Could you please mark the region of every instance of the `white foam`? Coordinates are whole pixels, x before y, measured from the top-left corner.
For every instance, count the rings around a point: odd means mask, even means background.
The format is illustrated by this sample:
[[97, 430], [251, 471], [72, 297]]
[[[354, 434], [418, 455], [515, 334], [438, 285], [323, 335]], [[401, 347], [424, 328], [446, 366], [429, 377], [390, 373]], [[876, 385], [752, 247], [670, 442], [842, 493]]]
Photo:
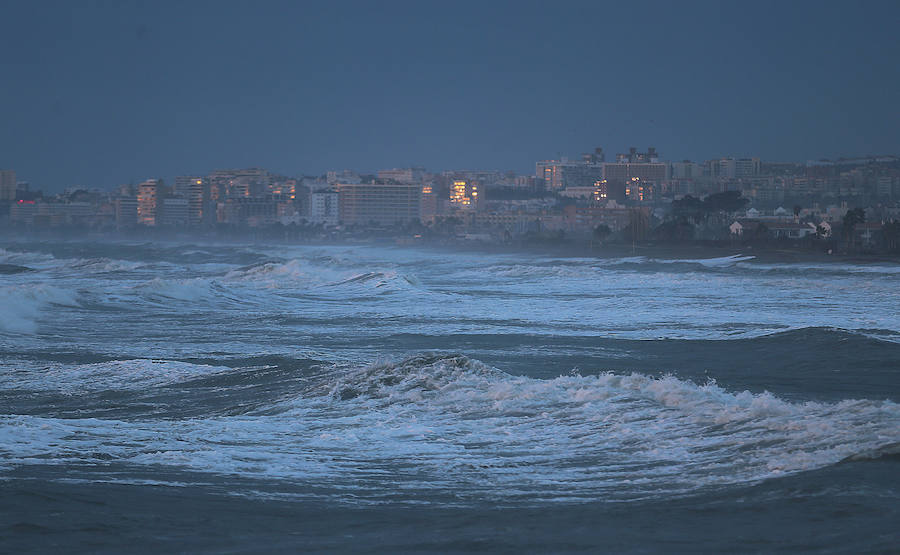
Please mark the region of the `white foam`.
[[32, 368], [19, 371], [10, 371], [0, 374], [4, 383], [4, 389], [20, 389], [37, 391], [52, 390], [70, 394], [104, 391], [128, 391], [173, 384], [201, 377], [228, 371], [228, 368], [177, 361], [138, 359], [131, 359], [79, 365], [63, 364], [51, 364], [42, 366], [39, 370]]
[[568, 375], [549, 380], [514, 377], [462, 357], [417, 360], [360, 369], [327, 377], [303, 395], [266, 410], [266, 415], [172, 421], [126, 422], [94, 419], [62, 420], [12, 415], [0, 418], [0, 436], [5, 464], [62, 464], [101, 455], [137, 464], [169, 466], [205, 472], [315, 483], [367, 499], [439, 491], [452, 492], [457, 498], [585, 500], [630, 499], [691, 492], [703, 487], [744, 483], [815, 469], [900, 441], [900, 406], [886, 401], [850, 400], [834, 403], [789, 403], [767, 393], [729, 392], [712, 383], [698, 385], [671, 377], [654, 378], [639, 374]]
[[741, 262], [745, 262], [757, 258], [754, 256], [737, 254], [731, 256], [696, 259], [650, 259], [650, 261], [667, 264], [698, 264], [710, 268], [722, 268], [734, 266]]
[[13, 285], [0, 288], [0, 331], [17, 334], [32, 334], [37, 332], [39, 319], [44, 316], [53, 305], [73, 307], [78, 306], [77, 297], [75, 293], [69, 290], [41, 283]]

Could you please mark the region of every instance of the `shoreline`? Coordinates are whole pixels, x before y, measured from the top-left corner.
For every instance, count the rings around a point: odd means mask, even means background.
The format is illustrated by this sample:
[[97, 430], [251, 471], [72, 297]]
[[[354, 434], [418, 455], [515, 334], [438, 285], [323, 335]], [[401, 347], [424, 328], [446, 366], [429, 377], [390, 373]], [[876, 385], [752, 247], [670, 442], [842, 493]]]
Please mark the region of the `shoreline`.
[[734, 256], [753, 256], [746, 262], [787, 263], [900, 264], [900, 255], [887, 253], [848, 253], [837, 252], [830, 254], [816, 250], [797, 248], [787, 246], [769, 247], [762, 245], [724, 245], [704, 243], [683, 243], [671, 244], [649, 243], [604, 243], [593, 247], [588, 243], [572, 240], [544, 244], [519, 242], [499, 243], [487, 243], [479, 241], [426, 239], [414, 241], [400, 241], [401, 237], [374, 237], [367, 239], [351, 236], [298, 240], [270, 237], [250, 237], [243, 239], [221, 233], [168, 233], [116, 234], [89, 232], [67, 235], [60, 233], [25, 233], [17, 230], [12, 233], [3, 233], [0, 241], [20, 242], [35, 241], [84, 241], [167, 244], [173, 243], [236, 245], [309, 246], [325, 247], [338, 246], [371, 246], [420, 249], [449, 252], [493, 254], [528, 254], [548, 257], [605, 259], [639, 257], [668, 260], [693, 260], [723, 258]]

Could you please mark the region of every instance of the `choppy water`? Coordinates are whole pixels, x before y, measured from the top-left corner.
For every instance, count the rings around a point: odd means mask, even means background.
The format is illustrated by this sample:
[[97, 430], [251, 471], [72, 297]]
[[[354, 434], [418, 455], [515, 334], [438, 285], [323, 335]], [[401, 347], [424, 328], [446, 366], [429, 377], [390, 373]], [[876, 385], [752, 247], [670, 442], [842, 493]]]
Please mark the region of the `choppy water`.
[[[152, 536], [146, 548], [258, 550], [261, 530], [273, 549], [322, 548], [448, 550], [539, 548], [545, 550], [656, 550], [891, 549], [899, 539], [900, 462], [900, 267], [888, 264], [764, 264], [744, 255], [692, 260], [553, 258], [521, 254], [483, 255], [365, 246], [310, 247], [64, 242], [7, 242], [0, 251], [0, 480], [0, 534], [11, 548], [136, 549], [130, 538]], [[299, 530], [291, 515], [302, 515], [308, 526]]]

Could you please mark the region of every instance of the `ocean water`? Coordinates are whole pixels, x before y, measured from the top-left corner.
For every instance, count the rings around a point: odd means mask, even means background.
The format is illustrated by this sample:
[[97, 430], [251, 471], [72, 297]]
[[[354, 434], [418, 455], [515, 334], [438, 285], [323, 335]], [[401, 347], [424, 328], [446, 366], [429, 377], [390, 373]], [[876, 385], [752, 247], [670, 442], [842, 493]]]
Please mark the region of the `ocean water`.
[[886, 263], [763, 263], [744, 253], [709, 259], [561, 258], [523, 254], [481, 254], [371, 246], [309, 246], [11, 240], [0, 244], [0, 551], [94, 552], [351, 550], [379, 552], [564, 551], [776, 551], [891, 552], [900, 544], [900, 268]]

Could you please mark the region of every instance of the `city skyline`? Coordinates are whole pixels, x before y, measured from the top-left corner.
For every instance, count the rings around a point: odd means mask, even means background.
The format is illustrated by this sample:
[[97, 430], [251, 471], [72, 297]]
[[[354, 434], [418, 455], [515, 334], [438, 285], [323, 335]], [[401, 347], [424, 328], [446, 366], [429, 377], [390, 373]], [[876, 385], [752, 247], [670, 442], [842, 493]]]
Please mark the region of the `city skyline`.
[[5, 3], [4, 19], [20, 22], [0, 36], [0, 62], [11, 86], [0, 89], [0, 104], [11, 108], [0, 131], [0, 165], [48, 192], [75, 185], [104, 188], [156, 176], [190, 175], [208, 168], [261, 166], [286, 175], [318, 175], [346, 167], [364, 171], [415, 165], [433, 168], [485, 168], [531, 173], [535, 160], [579, 155], [588, 145], [602, 145], [611, 153], [636, 145], [654, 144], [670, 160], [757, 156], [765, 160], [790, 161], [898, 153], [900, 115], [892, 103], [899, 77], [890, 69], [900, 50], [890, 26], [899, 10], [897, 3], [868, 2], [853, 11], [842, 3], [755, 4], [752, 11], [738, 4], [694, 3], [686, 7], [651, 2], [637, 15], [627, 5], [567, 3], [551, 11], [536, 3], [454, 4], [453, 8], [391, 2], [391, 10], [355, 3], [318, 7], [269, 2], [253, 10], [236, 3], [174, 5], [26, 3]]
[[[350, 175], [386, 179], [391, 173], [415, 171], [420, 172], [419, 182], [426, 176], [479, 173], [515, 176], [519, 178], [532, 177], [542, 179], [543, 167], [549, 163], [556, 163], [582, 165], [595, 153], [585, 147], [582, 152], [572, 155], [558, 153], [554, 156], [532, 161], [530, 169], [523, 172], [495, 167], [474, 168], [470, 167], [442, 168], [432, 168], [417, 164], [389, 167], [361, 169], [350, 164], [318, 173], [300, 172], [295, 173], [281, 172], [276, 169], [258, 164], [234, 165], [224, 164], [214, 168], [199, 169], [174, 175], [167, 175], [157, 172], [104, 185], [73, 182], [57, 187], [43, 185], [16, 171], [15, 167], [0, 167], [4, 177], [4, 183], [14, 197], [16, 183], [33, 192], [44, 192], [50, 195], [81, 190], [88, 191], [111, 191], [124, 186], [136, 186], [147, 180], [158, 180], [172, 185], [180, 179], [188, 179], [210, 173], [252, 170], [261, 170], [269, 174], [286, 179], [330, 179], [330, 175]], [[814, 167], [822, 165], [854, 164], [897, 159], [900, 154], [883, 152], [851, 156], [842, 156], [831, 159], [822, 157], [805, 160], [765, 159], [753, 155], [741, 156], [717, 156], [694, 159], [677, 159], [661, 156], [653, 160], [658, 164], [665, 167], [665, 179], [680, 179], [703, 176], [699, 174], [692, 176], [679, 174], [685, 164], [706, 169], [708, 177], [710, 165], [743, 163], [785, 165]], [[594, 149], [610, 157], [596, 162], [598, 166], [618, 165], [622, 156], [627, 163], [628, 151], [633, 155], [640, 147], [629, 147], [624, 153], [606, 152], [601, 146]], [[650, 150], [659, 151], [654, 146]]]

